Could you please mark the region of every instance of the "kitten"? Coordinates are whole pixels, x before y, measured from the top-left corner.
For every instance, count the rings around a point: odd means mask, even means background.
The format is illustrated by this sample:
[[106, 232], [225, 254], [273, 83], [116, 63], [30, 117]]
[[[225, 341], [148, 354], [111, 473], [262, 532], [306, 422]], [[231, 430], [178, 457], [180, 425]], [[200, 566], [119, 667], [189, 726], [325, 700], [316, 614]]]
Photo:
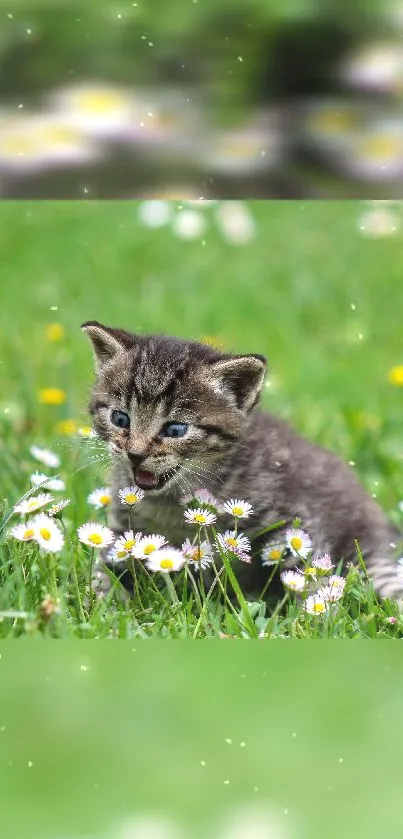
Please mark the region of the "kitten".
[[[82, 325], [92, 344], [97, 376], [89, 406], [95, 429], [115, 454], [113, 473], [113, 501], [110, 511], [110, 525], [118, 535], [131, 528], [148, 533], [159, 532], [173, 545], [180, 546], [191, 531], [184, 518], [179, 498], [202, 485], [222, 501], [232, 498], [244, 498], [252, 504], [254, 514], [242, 522], [242, 530], [251, 537], [264, 528], [285, 519], [288, 527], [297, 516], [312, 538], [314, 552], [329, 553], [334, 561], [356, 561], [355, 539], [359, 543], [370, 575], [380, 596], [403, 598], [403, 580], [399, 578], [392, 549], [401, 537], [376, 503], [359, 484], [352, 470], [335, 455], [297, 436], [285, 422], [256, 408], [265, 377], [266, 359], [258, 354], [241, 355], [223, 354], [205, 345], [162, 336], [139, 337], [119, 329], [105, 327], [94, 320]], [[237, 562], [237, 575], [245, 593], [251, 596], [262, 590], [269, 572], [258, 556], [249, 564]], [[130, 510], [119, 502], [118, 489], [135, 483], [146, 495], [139, 505]], [[219, 520], [222, 527], [232, 528], [232, 518], [224, 516]], [[285, 531], [275, 531], [273, 541]], [[296, 561], [289, 557], [288, 568]]]

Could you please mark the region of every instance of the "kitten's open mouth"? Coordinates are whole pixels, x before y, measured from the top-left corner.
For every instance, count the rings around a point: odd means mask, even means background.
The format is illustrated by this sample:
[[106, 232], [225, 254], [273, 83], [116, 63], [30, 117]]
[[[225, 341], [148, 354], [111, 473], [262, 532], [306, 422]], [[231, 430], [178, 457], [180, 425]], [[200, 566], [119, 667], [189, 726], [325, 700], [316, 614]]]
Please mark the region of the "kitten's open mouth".
[[158, 490], [163, 488], [174, 476], [179, 471], [179, 466], [174, 469], [170, 469], [167, 473], [161, 475], [157, 475], [154, 473], [145, 469], [139, 468], [134, 474], [134, 478], [136, 483], [139, 488], [145, 491], [150, 490]]

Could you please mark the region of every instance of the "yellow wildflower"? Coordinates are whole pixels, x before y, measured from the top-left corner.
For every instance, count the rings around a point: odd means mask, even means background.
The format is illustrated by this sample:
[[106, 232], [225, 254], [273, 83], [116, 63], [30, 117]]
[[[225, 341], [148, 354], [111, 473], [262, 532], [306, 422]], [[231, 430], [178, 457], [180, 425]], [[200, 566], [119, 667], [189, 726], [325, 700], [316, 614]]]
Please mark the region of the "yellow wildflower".
[[65, 330], [62, 324], [54, 322], [56, 323], [50, 323], [46, 325], [45, 330], [46, 339], [50, 342], [57, 342], [62, 340], [65, 336]]
[[403, 364], [392, 367], [389, 371], [388, 376], [388, 381], [392, 384], [396, 386], [403, 386]]
[[39, 390], [38, 395], [38, 401], [42, 403], [42, 404], [56, 406], [64, 404], [66, 401], [66, 395], [65, 391], [59, 388], [54, 388], [44, 388]]
[[56, 433], [68, 436], [76, 434], [77, 428], [77, 422], [72, 419], [67, 419], [61, 421], [56, 424], [55, 429]]

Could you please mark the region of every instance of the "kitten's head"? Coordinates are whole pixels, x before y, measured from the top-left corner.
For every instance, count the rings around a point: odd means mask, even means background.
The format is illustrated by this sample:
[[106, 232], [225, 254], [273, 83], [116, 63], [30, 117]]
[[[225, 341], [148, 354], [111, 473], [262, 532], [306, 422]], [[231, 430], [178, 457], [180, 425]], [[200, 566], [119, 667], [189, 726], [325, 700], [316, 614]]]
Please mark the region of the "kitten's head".
[[131, 466], [134, 482], [143, 489], [154, 493], [167, 487], [171, 481], [199, 469], [211, 474], [215, 462], [229, 452], [245, 429], [251, 410], [258, 400], [265, 374], [266, 359], [259, 355], [232, 355], [220, 353], [206, 345], [162, 336], [139, 337], [119, 329], [110, 328], [90, 320], [82, 325], [92, 344], [97, 376], [89, 406], [95, 428], [100, 437], [109, 443], [112, 450], [127, 458]]

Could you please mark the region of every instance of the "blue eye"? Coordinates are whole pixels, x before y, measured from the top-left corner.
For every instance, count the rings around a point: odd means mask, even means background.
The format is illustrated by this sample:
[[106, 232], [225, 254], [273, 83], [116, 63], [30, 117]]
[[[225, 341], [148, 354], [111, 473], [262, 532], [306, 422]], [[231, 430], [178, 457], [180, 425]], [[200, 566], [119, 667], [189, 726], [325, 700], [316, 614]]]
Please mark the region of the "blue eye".
[[188, 425], [184, 423], [179, 423], [173, 422], [166, 424], [162, 430], [162, 435], [171, 438], [177, 438], [182, 437], [186, 434], [188, 429]]
[[113, 424], [120, 428], [127, 429], [130, 425], [130, 420], [129, 416], [125, 412], [118, 410], [113, 410], [111, 416], [111, 420]]

